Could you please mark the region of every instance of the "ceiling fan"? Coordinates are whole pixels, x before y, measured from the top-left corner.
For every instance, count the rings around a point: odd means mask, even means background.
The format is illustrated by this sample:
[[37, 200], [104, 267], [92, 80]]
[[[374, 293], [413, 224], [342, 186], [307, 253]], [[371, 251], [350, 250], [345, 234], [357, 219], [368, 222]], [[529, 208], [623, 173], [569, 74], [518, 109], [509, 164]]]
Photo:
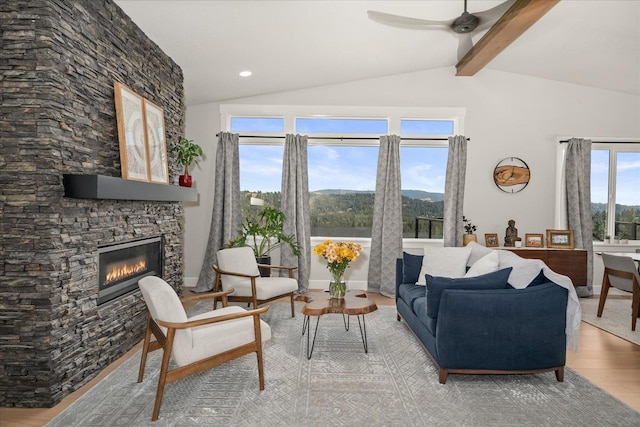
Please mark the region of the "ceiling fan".
[[514, 4], [516, 0], [508, 0], [492, 8], [485, 11], [470, 14], [467, 10], [467, 0], [464, 0], [464, 12], [458, 17], [443, 21], [428, 20], [401, 16], [375, 11], [367, 11], [368, 17], [372, 20], [384, 24], [403, 28], [414, 29], [422, 29], [426, 30], [433, 29], [449, 30], [458, 35], [459, 40], [458, 51], [458, 61], [473, 47], [472, 34], [489, 28]]

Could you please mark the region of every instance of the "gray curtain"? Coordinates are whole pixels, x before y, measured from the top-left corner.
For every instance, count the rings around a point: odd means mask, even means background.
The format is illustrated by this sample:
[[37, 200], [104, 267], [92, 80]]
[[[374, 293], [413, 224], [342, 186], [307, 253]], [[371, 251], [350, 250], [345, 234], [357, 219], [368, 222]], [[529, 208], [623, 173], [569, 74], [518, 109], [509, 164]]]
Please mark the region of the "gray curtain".
[[298, 257], [293, 254], [289, 246], [285, 245], [281, 246], [281, 265], [288, 266], [297, 266], [298, 293], [303, 293], [307, 291], [309, 282], [311, 249], [310, 245], [310, 218], [307, 151], [307, 136], [286, 134], [283, 159], [281, 193], [281, 208], [287, 219], [284, 224], [283, 232], [294, 236], [300, 245], [302, 254]]
[[373, 216], [371, 246], [368, 275], [368, 290], [390, 297], [395, 296], [395, 280], [396, 258], [402, 256], [402, 210], [401, 189], [400, 156], [399, 150], [401, 138], [396, 135], [380, 136], [380, 144], [378, 161]]
[[195, 290], [197, 292], [205, 292], [213, 289], [215, 276], [212, 266], [215, 262], [216, 252], [227, 242], [237, 236], [238, 231], [241, 227], [241, 212], [239, 174], [239, 135], [227, 132], [220, 132], [216, 152], [212, 217], [208, 242], [203, 263]]
[[590, 189], [591, 169], [591, 140], [576, 138], [571, 138], [568, 143], [565, 159], [565, 177], [567, 224], [569, 229], [573, 230], [575, 248], [587, 249], [587, 286], [579, 286], [575, 288], [579, 297], [591, 297], [593, 293], [593, 249], [591, 201]]
[[463, 136], [449, 137], [449, 145], [445, 187], [444, 214], [443, 228], [444, 246], [463, 246], [463, 208], [467, 153], [467, 139]]

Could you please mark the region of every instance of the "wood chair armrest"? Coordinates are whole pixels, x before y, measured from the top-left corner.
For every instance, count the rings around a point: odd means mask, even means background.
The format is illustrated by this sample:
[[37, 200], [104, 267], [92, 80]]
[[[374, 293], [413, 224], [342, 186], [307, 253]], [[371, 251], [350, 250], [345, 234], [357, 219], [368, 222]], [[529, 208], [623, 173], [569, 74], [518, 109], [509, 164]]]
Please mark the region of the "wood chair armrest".
[[225, 298], [228, 295], [234, 292], [234, 289], [228, 289], [230, 290], [215, 292], [209, 292], [198, 295], [191, 296], [182, 298], [181, 301], [183, 303], [195, 301], [205, 300], [212, 299], [219, 297]]
[[259, 275], [250, 275], [242, 273], [225, 271], [226, 270], [222, 270], [215, 265], [212, 266], [216, 273], [224, 275], [230, 275], [239, 277], [252, 278], [256, 278], [261, 276]]
[[265, 264], [258, 264], [258, 267], [274, 269], [283, 269], [287, 270], [292, 271], [298, 268], [297, 266], [281, 266]]
[[242, 318], [244, 317], [259, 316], [269, 310], [269, 306], [264, 306], [257, 309], [248, 310], [238, 313], [203, 319], [192, 321], [177, 323], [163, 321], [159, 319], [155, 320], [158, 325], [172, 329], [184, 329], [222, 322]]

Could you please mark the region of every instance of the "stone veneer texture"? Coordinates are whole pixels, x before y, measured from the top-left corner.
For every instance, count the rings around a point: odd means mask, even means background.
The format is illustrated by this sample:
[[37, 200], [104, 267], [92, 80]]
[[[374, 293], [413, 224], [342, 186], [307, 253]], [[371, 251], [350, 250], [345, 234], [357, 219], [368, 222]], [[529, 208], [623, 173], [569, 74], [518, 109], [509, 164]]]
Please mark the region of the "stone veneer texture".
[[[172, 147], [184, 130], [183, 74], [180, 68], [131, 21], [112, 0], [1, 0], [0, 9], [2, 40], [0, 95], [2, 102], [0, 122], [0, 203], [1, 218], [0, 253], [0, 406], [49, 407], [83, 385], [143, 338], [146, 309], [139, 292], [97, 307], [97, 245], [124, 241], [139, 237], [162, 235], [164, 247], [164, 278], [180, 292], [183, 273], [183, 209], [180, 203], [75, 199], [63, 197], [63, 173], [76, 173], [121, 176], [113, 85], [116, 80], [163, 108], [168, 148]], [[171, 184], [177, 184], [178, 166], [170, 161]]]

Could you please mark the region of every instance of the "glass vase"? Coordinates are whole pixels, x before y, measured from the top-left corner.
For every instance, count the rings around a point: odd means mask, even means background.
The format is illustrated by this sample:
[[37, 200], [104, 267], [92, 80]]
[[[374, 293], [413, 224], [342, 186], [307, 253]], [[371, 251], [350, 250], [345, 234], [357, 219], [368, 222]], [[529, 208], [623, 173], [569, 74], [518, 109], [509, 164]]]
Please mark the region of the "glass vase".
[[346, 283], [344, 282], [342, 274], [333, 274], [333, 276], [329, 286], [329, 293], [331, 298], [344, 298], [346, 291]]

